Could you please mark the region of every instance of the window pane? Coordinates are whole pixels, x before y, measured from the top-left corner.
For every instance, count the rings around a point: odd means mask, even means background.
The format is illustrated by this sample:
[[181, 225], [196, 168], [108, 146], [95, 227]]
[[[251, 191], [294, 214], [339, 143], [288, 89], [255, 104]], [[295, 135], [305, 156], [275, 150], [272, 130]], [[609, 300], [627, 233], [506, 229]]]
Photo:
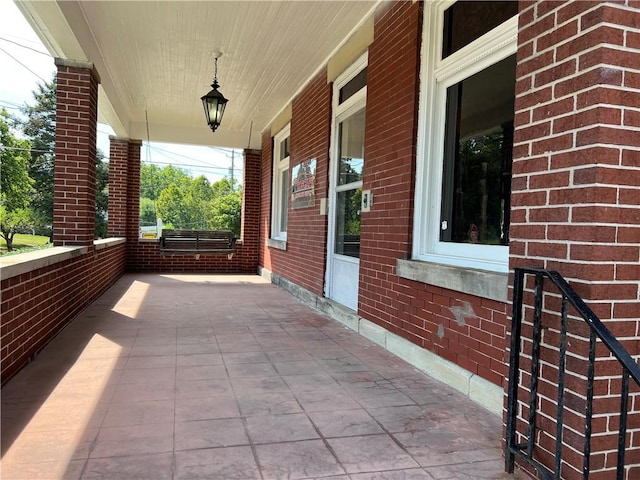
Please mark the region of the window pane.
[[339, 104], [341, 104], [360, 90], [366, 86], [367, 78], [367, 69], [366, 67], [360, 72], [343, 87], [339, 91]]
[[280, 186], [281, 190], [280, 209], [281, 207], [280, 218], [280, 232], [287, 232], [288, 208], [289, 186], [289, 173], [288, 169], [284, 169], [281, 174], [281, 184]]
[[444, 19], [443, 46], [442, 58], [446, 58], [491, 30], [518, 13], [518, 1], [492, 1], [462, 0], [457, 2], [445, 11]]
[[279, 153], [280, 151], [279, 160], [282, 160], [288, 157], [289, 157], [289, 137], [286, 137], [280, 144], [280, 146]]
[[513, 142], [515, 70], [515, 54], [447, 89], [447, 100], [443, 181], [441, 241], [503, 245], [508, 245], [510, 183]]
[[361, 205], [362, 189], [355, 189], [338, 192], [337, 197], [337, 208], [335, 253], [358, 258], [360, 250]]
[[362, 174], [364, 163], [364, 139], [365, 117], [365, 110], [363, 109], [340, 123], [339, 126], [340, 150], [339, 155], [339, 166], [338, 185], [343, 185], [362, 180]]

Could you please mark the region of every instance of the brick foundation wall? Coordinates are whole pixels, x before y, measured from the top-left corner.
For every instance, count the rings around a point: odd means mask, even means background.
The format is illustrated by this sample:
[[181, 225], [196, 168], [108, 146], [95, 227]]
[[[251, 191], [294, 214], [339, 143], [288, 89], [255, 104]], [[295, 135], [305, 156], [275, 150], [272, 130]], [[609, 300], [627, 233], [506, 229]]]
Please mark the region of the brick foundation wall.
[[[141, 240], [135, 239], [128, 242], [127, 257], [127, 272], [160, 272], [201, 273], [240, 273], [253, 274], [257, 273], [257, 266], [255, 262], [257, 258], [255, 247], [248, 247], [240, 243], [236, 244], [236, 253], [230, 261], [225, 254], [219, 255], [201, 255], [197, 260], [194, 255], [161, 255], [158, 240]], [[245, 261], [246, 256], [249, 260]]]
[[121, 244], [94, 250], [93, 246], [89, 247], [88, 253], [9, 278], [4, 278], [1, 282], [2, 297], [0, 307], [2, 313], [0, 330], [1, 334], [0, 342], [1, 346], [0, 362], [2, 385], [13, 376], [63, 328], [80, 312], [98, 297], [125, 272], [125, 244]]
[[287, 251], [266, 246], [266, 242], [269, 237], [271, 212], [272, 164], [272, 140], [269, 134], [263, 135], [261, 216], [260, 233], [260, 257], [262, 266], [318, 295], [323, 294], [327, 233], [327, 215], [320, 215], [320, 199], [328, 196], [328, 159], [331, 123], [331, 86], [326, 83], [327, 73], [323, 70], [307, 86], [293, 102], [290, 141], [290, 170], [303, 161], [316, 159], [315, 202], [313, 207], [293, 210], [289, 208], [287, 231]]
[[[633, 356], [640, 354], [640, 305], [640, 132], [640, 5], [636, 2], [541, 2], [522, 2], [519, 21], [516, 114], [512, 193], [510, 266], [537, 266], [560, 272]], [[617, 438], [616, 434], [621, 372], [604, 349], [597, 348], [595, 394], [590, 479], [609, 479], [615, 476]], [[588, 353], [588, 332], [583, 320], [569, 322], [569, 355], [565, 401], [571, 412], [564, 417], [571, 428], [564, 436], [562, 479], [582, 479], [582, 447], [584, 440], [584, 409], [587, 387], [585, 378]], [[537, 460], [549, 466], [553, 466], [556, 410], [558, 317], [548, 312], [543, 318], [544, 332], [541, 359], [545, 364], [539, 381], [540, 389], [548, 400], [541, 405], [539, 419], [545, 430], [538, 435], [535, 453]], [[632, 465], [625, 478], [636, 478], [640, 473], [640, 425], [632, 418], [626, 464]], [[559, 302], [548, 296], [547, 309], [560, 310]], [[521, 387], [521, 398], [527, 399], [528, 379], [526, 375]], [[519, 431], [525, 432], [524, 416]], [[530, 342], [525, 341], [524, 350], [530, 349]], [[530, 290], [525, 299], [532, 303]]]

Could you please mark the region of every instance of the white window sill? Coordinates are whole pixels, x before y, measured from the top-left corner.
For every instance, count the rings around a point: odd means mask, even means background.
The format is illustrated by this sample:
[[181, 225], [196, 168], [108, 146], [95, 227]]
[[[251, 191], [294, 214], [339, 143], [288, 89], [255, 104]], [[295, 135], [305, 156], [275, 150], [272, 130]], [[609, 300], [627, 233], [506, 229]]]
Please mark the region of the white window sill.
[[414, 260], [397, 259], [397, 273], [400, 277], [440, 287], [502, 302], [507, 302], [508, 274], [433, 263]]
[[281, 250], [287, 250], [287, 244], [286, 240], [281, 240], [270, 238], [271, 239], [267, 239], [267, 246], [273, 248], [275, 248]]

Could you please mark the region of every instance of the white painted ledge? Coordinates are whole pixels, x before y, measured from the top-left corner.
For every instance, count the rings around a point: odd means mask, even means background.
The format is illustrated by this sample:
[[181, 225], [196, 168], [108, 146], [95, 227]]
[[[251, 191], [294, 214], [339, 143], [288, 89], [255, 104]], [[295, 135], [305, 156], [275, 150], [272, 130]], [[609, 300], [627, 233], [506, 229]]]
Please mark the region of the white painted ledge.
[[446, 265], [422, 261], [397, 259], [397, 273], [400, 277], [440, 287], [506, 303], [508, 299], [508, 274]]
[[267, 239], [266, 243], [268, 247], [275, 248], [281, 250], [287, 250], [287, 242], [283, 240], [279, 240], [271, 238]]
[[[30, 252], [2, 257], [0, 257], [0, 278], [5, 279], [10, 278], [58, 263], [68, 259], [76, 258], [89, 252], [89, 246], [59, 246]], [[125, 243], [125, 238], [110, 238], [106, 239], [94, 241], [94, 248], [96, 251], [108, 248], [117, 245]]]

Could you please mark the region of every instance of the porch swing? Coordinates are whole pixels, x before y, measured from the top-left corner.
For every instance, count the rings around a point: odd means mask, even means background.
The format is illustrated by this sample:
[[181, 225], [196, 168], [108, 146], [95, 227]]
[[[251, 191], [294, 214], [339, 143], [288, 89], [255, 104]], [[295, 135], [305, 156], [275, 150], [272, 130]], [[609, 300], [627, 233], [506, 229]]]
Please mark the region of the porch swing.
[[160, 251], [162, 255], [193, 255], [198, 259], [201, 254], [210, 255], [226, 254], [228, 259], [231, 260], [236, 252], [236, 238], [232, 232], [228, 230], [188, 230], [164, 229], [160, 238]]

